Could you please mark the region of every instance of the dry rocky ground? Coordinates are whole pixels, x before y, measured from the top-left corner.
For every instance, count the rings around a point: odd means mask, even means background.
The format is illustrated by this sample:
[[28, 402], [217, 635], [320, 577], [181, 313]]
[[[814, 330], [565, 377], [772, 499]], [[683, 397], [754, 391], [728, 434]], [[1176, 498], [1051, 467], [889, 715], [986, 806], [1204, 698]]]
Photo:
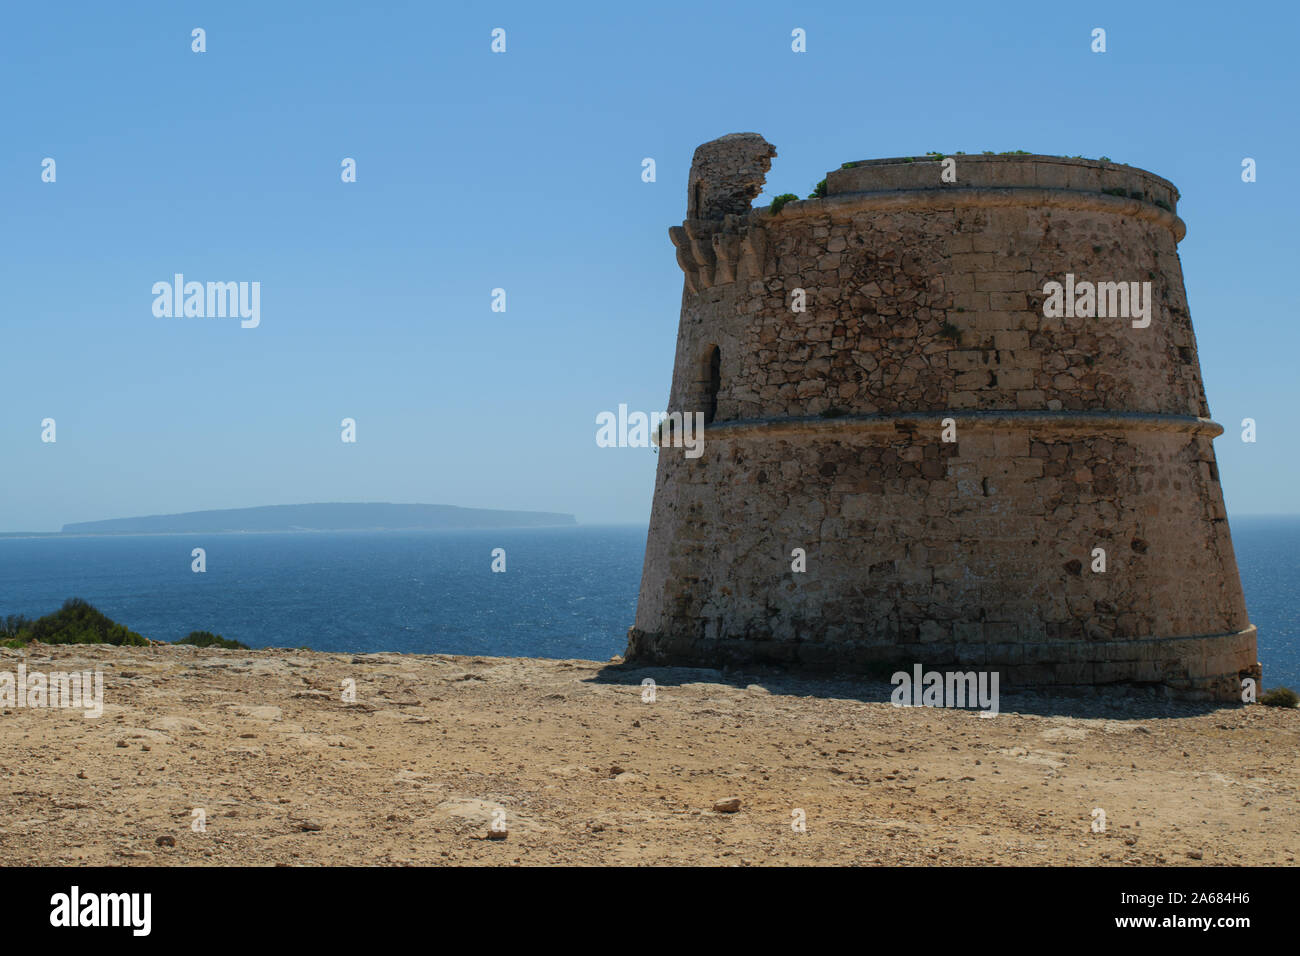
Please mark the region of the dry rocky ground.
[[[304, 651], [32, 646], [26, 652], [0, 651], [0, 672], [103, 668], [106, 708], [98, 720], [70, 710], [9, 708], [0, 713], [0, 858], [8, 864], [833, 864], [1294, 864], [1300, 845], [1300, 710], [1177, 704], [1150, 699], [1002, 697], [1002, 714], [890, 706], [888, 684], [855, 684], [680, 669], [634, 669], [596, 662], [385, 654], [354, 656]], [[497, 809], [504, 810], [506, 838], [488, 839]], [[642, 702], [643, 678], [658, 682], [655, 702]], [[1091, 832], [1093, 808], [1105, 810], [1106, 832]], [[354, 679], [357, 703], [344, 703], [340, 687]], [[739, 798], [737, 813], [713, 809], [727, 798]], [[795, 809], [806, 814], [806, 832], [794, 832]], [[192, 828], [196, 808], [204, 811], [206, 830]]]

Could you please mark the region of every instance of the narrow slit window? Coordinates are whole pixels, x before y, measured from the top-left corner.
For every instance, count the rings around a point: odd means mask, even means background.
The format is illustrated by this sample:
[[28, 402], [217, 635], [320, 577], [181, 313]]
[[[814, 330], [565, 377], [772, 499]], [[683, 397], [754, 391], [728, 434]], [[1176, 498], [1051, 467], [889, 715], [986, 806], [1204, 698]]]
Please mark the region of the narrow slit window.
[[714, 345], [709, 351], [708, 360], [708, 375], [704, 406], [705, 424], [710, 423], [714, 420], [717, 409], [717, 399], [720, 386], [720, 349]]

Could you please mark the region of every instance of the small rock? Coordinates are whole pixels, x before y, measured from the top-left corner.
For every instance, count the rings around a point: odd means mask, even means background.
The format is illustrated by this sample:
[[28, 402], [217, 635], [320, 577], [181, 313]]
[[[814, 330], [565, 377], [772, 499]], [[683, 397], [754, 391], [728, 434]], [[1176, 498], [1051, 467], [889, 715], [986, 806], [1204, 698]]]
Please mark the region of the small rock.
[[254, 719], [271, 721], [280, 720], [282, 716], [282, 710], [278, 707], [267, 705], [246, 706], [234, 706], [233, 711], [236, 715]]
[[176, 847], [176, 842], [175, 837], [170, 835], [159, 835], [155, 841], [156, 845], [162, 847]]
[[713, 807], [714, 812], [725, 813], [737, 813], [741, 808], [741, 802], [739, 797], [733, 797], [722, 800], [716, 802]]
[[175, 716], [163, 716], [153, 720], [147, 725], [150, 730], [169, 733], [202, 733], [206, 730], [201, 723], [190, 718]]
[[502, 829], [489, 829], [486, 833], [486, 839], [496, 841], [501, 841], [507, 839], [508, 835], [508, 830]]
[[1202, 851], [1197, 851], [1188, 851], [1186, 855], [1189, 859], [1198, 860], [1203, 860], [1203, 855]]

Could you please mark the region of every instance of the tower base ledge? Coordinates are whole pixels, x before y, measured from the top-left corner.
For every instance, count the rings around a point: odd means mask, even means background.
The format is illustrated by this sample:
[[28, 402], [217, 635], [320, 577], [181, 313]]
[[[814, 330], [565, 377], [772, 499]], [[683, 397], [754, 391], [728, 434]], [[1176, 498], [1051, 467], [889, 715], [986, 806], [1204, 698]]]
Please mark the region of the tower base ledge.
[[911, 672], [918, 663], [925, 670], [997, 671], [1001, 692], [1038, 689], [1070, 694], [1093, 693], [1105, 689], [1146, 691], [1185, 700], [1242, 701], [1242, 681], [1251, 677], [1260, 688], [1261, 668], [1256, 658], [1256, 629], [1252, 624], [1242, 631], [1192, 636], [1120, 640], [998, 644], [938, 642], [897, 643], [786, 641], [734, 638], [706, 639], [695, 636], [647, 632], [635, 627], [629, 629], [625, 662], [635, 665], [716, 668], [774, 667], [782, 670], [886, 680], [897, 671]]

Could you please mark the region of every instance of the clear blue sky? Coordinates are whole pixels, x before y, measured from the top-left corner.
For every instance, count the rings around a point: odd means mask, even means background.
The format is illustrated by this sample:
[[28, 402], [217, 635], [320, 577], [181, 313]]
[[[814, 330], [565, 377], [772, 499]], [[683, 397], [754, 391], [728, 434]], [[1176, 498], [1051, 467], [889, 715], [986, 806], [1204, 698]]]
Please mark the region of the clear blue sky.
[[[1300, 456], [1292, 425], [1297, 407], [1297, 33], [1295, 4], [965, 3], [520, 4], [169, 2], [6, 4], [0, 36], [0, 222], [0, 530], [57, 530], [64, 522], [190, 510], [311, 501], [366, 500], [568, 511], [587, 523], [647, 520], [656, 460], [651, 450], [597, 448], [595, 416], [605, 409], [662, 409], [668, 395], [682, 280], [665, 230], [683, 219], [688, 162], [698, 143], [734, 131], [758, 131], [779, 148], [765, 194], [805, 193], [842, 161], [936, 151], [1012, 150], [1111, 157], [1172, 179], [1189, 232], [1180, 249], [1212, 415], [1229, 429], [1216, 444], [1230, 513], [1295, 512]], [[151, 285], [178, 272], [198, 281], [260, 281], [262, 326], [243, 330], [235, 319], [155, 319]], [[358, 183], [339, 182], [342, 158], [358, 160]], [[57, 445], [40, 443], [40, 421], [57, 419]], [[1092, 28], [1107, 29], [1108, 53], [1089, 51]], [[358, 443], [340, 442], [342, 418], [358, 420]], [[1256, 418], [1259, 442], [1242, 444], [1239, 422]], [[1241, 183], [1240, 161], [1257, 159], [1258, 183]], [[792, 28], [807, 30], [808, 53], [790, 52]], [[492, 28], [507, 30], [506, 54], [489, 52]], [[207, 30], [207, 53], [191, 53], [191, 28]], [[507, 313], [489, 310], [493, 287], [507, 289]], [[658, 182], [641, 182], [642, 157], [656, 158]], [[57, 160], [57, 183], [41, 183], [41, 160]]]

